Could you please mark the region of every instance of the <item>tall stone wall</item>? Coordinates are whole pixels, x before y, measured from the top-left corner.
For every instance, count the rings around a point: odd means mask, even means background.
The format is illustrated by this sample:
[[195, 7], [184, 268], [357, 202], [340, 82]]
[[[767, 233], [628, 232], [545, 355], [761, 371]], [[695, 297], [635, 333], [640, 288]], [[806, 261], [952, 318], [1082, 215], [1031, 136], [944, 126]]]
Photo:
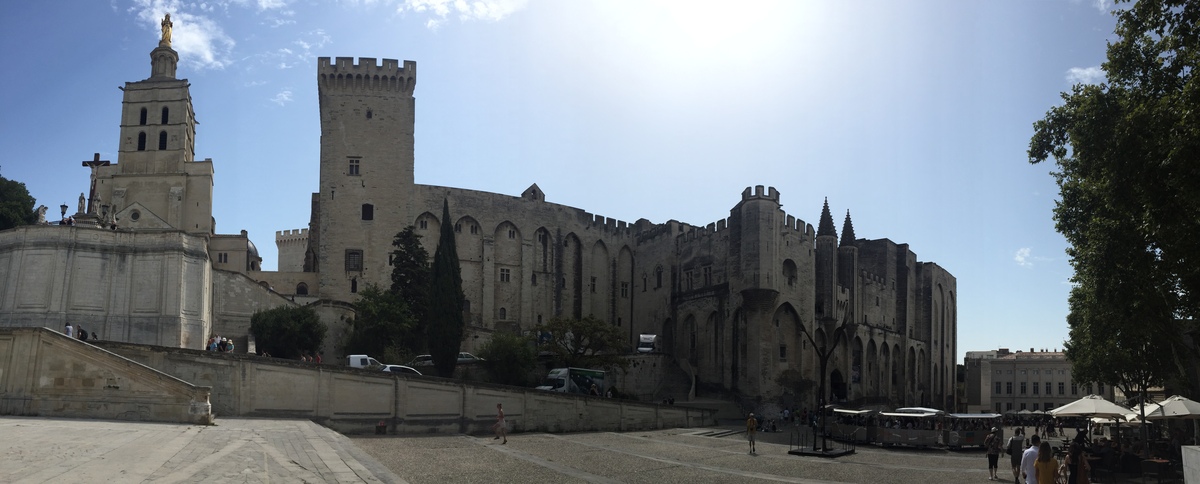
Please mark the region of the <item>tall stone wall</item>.
[[92, 345], [44, 328], [0, 328], [0, 415], [12, 415], [193, 423], [212, 424], [208, 388], [196, 386]]
[[0, 327], [38, 327], [63, 328], [68, 321], [98, 335], [102, 339], [161, 345], [199, 348], [209, 333], [211, 317], [210, 265], [205, 238], [178, 232], [136, 233], [78, 226], [24, 226], [0, 232], [0, 281]]
[[[246, 275], [236, 272], [213, 270], [214, 303], [213, 312], [214, 320], [212, 334], [236, 337], [235, 348], [243, 348], [251, 353], [255, 350], [248, 345], [247, 337], [249, 333], [251, 316], [256, 312], [271, 309], [281, 306], [295, 306], [296, 303], [261, 285]], [[195, 349], [201, 349], [203, 345], [189, 347]]]
[[103, 347], [187, 381], [212, 387], [212, 408], [215, 415], [311, 419], [346, 433], [371, 431], [381, 419], [396, 433], [485, 433], [495, 421], [495, 404], [504, 404], [506, 418], [514, 431], [615, 431], [709, 425], [714, 423], [714, 411], [680, 406], [664, 406], [621, 400], [546, 392], [524, 388], [421, 376], [391, 374], [328, 364], [315, 364], [253, 356], [105, 342]]

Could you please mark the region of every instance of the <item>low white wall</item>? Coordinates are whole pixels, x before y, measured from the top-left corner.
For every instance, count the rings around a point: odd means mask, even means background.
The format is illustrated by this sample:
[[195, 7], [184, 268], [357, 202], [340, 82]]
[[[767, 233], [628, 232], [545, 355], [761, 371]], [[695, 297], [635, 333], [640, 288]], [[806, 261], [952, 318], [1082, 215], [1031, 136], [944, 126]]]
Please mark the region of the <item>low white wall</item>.
[[216, 415], [309, 418], [345, 433], [372, 432], [379, 421], [385, 421], [394, 433], [488, 433], [495, 420], [497, 403], [503, 403], [511, 431], [617, 431], [714, 425], [715, 410], [677, 406], [667, 406], [614, 399], [538, 391], [534, 389], [422, 376], [398, 375], [328, 364], [320, 365], [289, 360], [110, 342], [100, 343], [110, 350], [192, 383], [211, 386], [213, 411]]

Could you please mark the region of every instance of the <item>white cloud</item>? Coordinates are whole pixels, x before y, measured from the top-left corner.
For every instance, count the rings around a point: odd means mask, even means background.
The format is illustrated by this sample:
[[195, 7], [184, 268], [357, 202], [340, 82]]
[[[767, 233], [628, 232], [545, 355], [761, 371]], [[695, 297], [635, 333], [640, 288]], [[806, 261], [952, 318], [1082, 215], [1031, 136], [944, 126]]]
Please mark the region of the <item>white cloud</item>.
[[258, 0], [257, 3], [260, 11], [263, 10], [277, 9], [281, 9], [287, 6], [287, 2], [282, 0]]
[[1102, 12], [1106, 12], [1113, 6], [1113, 2], [1110, 0], [1094, 0], [1094, 4], [1098, 10]]
[[[161, 34], [160, 23], [166, 13], [171, 13], [172, 21], [172, 48], [178, 52], [182, 63], [197, 69], [222, 69], [230, 64], [230, 55], [235, 43], [214, 20], [206, 16], [187, 12], [183, 2], [176, 0], [135, 0], [134, 5], [130, 10], [135, 12], [138, 20], [152, 29], [158, 38]], [[205, 5], [201, 4], [202, 11]]]
[[275, 97], [270, 101], [278, 104], [282, 106], [292, 101], [292, 92], [289, 90], [284, 90], [277, 93]]
[[1014, 259], [1019, 266], [1025, 267], [1029, 267], [1034, 266], [1030, 256], [1031, 252], [1031, 248], [1024, 247], [1017, 250]]
[[1098, 84], [1106, 79], [1105, 73], [1099, 65], [1085, 68], [1075, 67], [1069, 69], [1066, 76], [1066, 80], [1072, 85], [1079, 84]]
[[498, 21], [524, 8], [529, 0], [404, 0], [399, 7], [400, 12], [410, 11], [429, 14], [434, 16], [425, 23], [427, 27], [435, 30], [453, 15], [463, 21]]

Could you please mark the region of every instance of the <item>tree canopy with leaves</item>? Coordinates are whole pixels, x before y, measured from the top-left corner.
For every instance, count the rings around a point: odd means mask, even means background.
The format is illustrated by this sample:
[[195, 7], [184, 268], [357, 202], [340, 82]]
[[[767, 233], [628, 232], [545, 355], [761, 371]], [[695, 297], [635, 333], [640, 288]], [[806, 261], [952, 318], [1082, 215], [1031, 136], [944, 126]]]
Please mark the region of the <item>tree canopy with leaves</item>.
[[1064, 347], [1077, 378], [1133, 388], [1167, 382], [1194, 396], [1199, 389], [1196, 318], [1200, 316], [1200, 208], [1200, 88], [1196, 68], [1200, 60], [1200, 3], [1181, 0], [1141, 0], [1117, 13], [1117, 40], [1108, 45], [1104, 84], [1079, 84], [1063, 95], [1064, 104], [1053, 108], [1036, 124], [1028, 155], [1032, 164], [1054, 158], [1061, 199], [1053, 212], [1057, 230], [1065, 236], [1074, 273], [1070, 302], [1070, 340]]
[[327, 327], [310, 307], [281, 306], [275, 308], [254, 313], [251, 318], [250, 331], [254, 337], [257, 349], [276, 357], [287, 358], [298, 358], [302, 351], [313, 353], [319, 352], [327, 331]]
[[432, 274], [428, 253], [420, 242], [420, 235], [416, 234], [413, 226], [409, 226], [394, 236], [392, 258], [391, 293], [407, 306], [413, 325], [403, 343], [404, 348], [413, 353], [423, 353], [426, 349], [426, 324], [432, 279]]
[[484, 361], [480, 362], [487, 372], [491, 382], [509, 385], [523, 386], [527, 384], [530, 374], [536, 366], [536, 354], [531, 338], [525, 337], [512, 333], [498, 332], [479, 350], [478, 354]]
[[414, 333], [415, 322], [406, 303], [392, 293], [372, 284], [368, 284], [358, 295], [355, 305], [355, 316], [349, 325], [350, 333], [345, 343], [345, 354], [368, 354], [392, 363], [407, 361], [413, 354], [406, 343], [417, 337]]
[[432, 267], [432, 280], [428, 310], [428, 344], [434, 366], [440, 376], [450, 377], [457, 363], [457, 355], [460, 350], [465, 324], [463, 309], [465, 298], [462, 291], [462, 281], [453, 226], [450, 221], [448, 201], [444, 200], [439, 242], [435, 254]]
[[36, 201], [29, 193], [24, 183], [8, 179], [0, 176], [0, 230], [6, 230], [21, 225], [33, 224], [38, 218], [34, 211]]
[[564, 366], [596, 369], [627, 368], [628, 360], [625, 356], [629, 351], [626, 335], [617, 326], [589, 316], [579, 320], [556, 318], [534, 329], [543, 336], [541, 348], [555, 355], [555, 359]]

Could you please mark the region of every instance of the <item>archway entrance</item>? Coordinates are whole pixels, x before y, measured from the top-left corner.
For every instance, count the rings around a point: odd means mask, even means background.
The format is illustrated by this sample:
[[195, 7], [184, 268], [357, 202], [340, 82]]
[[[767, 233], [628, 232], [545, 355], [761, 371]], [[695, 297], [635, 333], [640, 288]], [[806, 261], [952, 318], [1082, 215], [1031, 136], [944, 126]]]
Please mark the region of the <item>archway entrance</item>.
[[847, 393], [846, 382], [840, 370], [834, 370], [830, 376], [830, 391], [832, 395], [832, 402], [839, 402], [847, 400]]

